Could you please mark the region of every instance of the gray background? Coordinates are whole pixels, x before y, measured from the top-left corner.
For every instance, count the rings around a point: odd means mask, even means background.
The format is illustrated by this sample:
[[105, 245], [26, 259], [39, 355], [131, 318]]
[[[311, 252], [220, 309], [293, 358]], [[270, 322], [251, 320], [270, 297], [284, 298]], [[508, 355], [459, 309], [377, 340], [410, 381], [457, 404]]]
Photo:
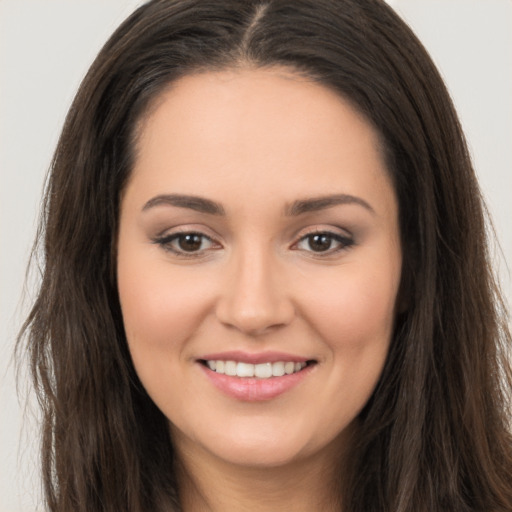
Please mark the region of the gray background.
[[[136, 0], [0, 0], [0, 499], [0, 512], [20, 512], [40, 510], [40, 487], [37, 467], [36, 414], [33, 401], [24, 406], [28, 390], [26, 377], [21, 375], [20, 400], [16, 397], [12, 353], [15, 335], [33, 297], [34, 277], [29, 281], [22, 301], [25, 270], [35, 230], [44, 177], [67, 109], [82, 77], [102, 44], [121, 21], [141, 2]], [[505, 262], [512, 263], [512, 7], [512, 0], [388, 0], [411, 25], [432, 55], [448, 84], [466, 132], [483, 191], [494, 220], [503, 256], [497, 247], [495, 265], [510, 302], [512, 284]]]

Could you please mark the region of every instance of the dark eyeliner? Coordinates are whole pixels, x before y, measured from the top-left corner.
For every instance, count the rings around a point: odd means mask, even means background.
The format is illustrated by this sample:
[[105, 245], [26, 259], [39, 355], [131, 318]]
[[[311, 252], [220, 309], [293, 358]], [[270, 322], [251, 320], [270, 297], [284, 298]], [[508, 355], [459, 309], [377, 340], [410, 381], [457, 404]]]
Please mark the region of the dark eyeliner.
[[307, 239], [316, 235], [323, 235], [328, 237], [332, 240], [340, 244], [340, 246], [336, 248], [323, 251], [315, 251], [313, 250], [305, 251], [319, 257], [326, 256], [324, 257], [330, 256], [349, 249], [355, 245], [355, 241], [353, 237], [341, 235], [341, 234], [326, 230], [320, 230], [322, 229], [309, 232], [302, 236], [295, 245], [297, 245], [301, 242], [306, 241]]
[[209, 242], [215, 244], [212, 238], [198, 231], [180, 231], [166, 235], [158, 236], [152, 239], [152, 243], [153, 243], [159, 246], [165, 251], [184, 258], [192, 258], [204, 256], [209, 249], [204, 250], [192, 251], [178, 250], [172, 247], [172, 242], [187, 235], [196, 235]]

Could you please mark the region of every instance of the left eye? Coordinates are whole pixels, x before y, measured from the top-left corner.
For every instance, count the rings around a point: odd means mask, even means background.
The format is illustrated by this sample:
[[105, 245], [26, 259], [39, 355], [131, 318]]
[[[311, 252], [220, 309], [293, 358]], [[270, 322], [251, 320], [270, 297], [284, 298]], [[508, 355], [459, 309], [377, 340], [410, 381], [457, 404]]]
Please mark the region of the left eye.
[[157, 240], [157, 243], [166, 249], [176, 253], [196, 253], [210, 249], [214, 244], [212, 240], [204, 234], [191, 232], [189, 233], [179, 233], [163, 237]]
[[354, 243], [350, 238], [342, 236], [338, 234], [327, 232], [319, 232], [315, 233], [309, 234], [300, 239], [297, 245], [297, 249], [318, 253], [334, 252], [350, 246]]

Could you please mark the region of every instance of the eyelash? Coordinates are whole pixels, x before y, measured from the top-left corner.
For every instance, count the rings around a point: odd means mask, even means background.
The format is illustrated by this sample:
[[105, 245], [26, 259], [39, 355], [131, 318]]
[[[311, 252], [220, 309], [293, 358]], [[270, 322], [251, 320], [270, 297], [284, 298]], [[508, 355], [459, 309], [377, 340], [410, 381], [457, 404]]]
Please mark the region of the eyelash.
[[310, 244], [314, 236], [320, 236], [328, 238], [330, 246], [334, 242], [339, 244], [338, 248], [333, 249], [330, 247], [324, 251], [316, 251], [312, 250], [306, 252], [310, 252], [317, 257], [324, 257], [332, 255], [348, 249], [354, 245], [354, 239], [349, 236], [345, 236], [334, 232], [323, 230], [315, 230], [304, 235], [294, 244], [294, 248], [302, 242], [309, 240]]
[[179, 245], [180, 239], [191, 236], [196, 236], [201, 238], [201, 244], [202, 246], [205, 240], [209, 242], [213, 245], [217, 244], [212, 238], [200, 232], [192, 231], [184, 231], [158, 237], [152, 241], [161, 247], [166, 251], [185, 258], [191, 258], [204, 256], [205, 251], [211, 250], [211, 248], [194, 251], [188, 251], [173, 247], [173, 243], [178, 243]]
[[[195, 236], [201, 239], [200, 243], [201, 247], [205, 241], [220, 247], [220, 244], [216, 243], [212, 238], [200, 232], [192, 231], [184, 231], [155, 238], [153, 242], [161, 247], [166, 251], [185, 258], [195, 258], [204, 256], [206, 252], [217, 249], [212, 247], [190, 251], [173, 247], [173, 243], [178, 243], [186, 237]], [[324, 230], [315, 230], [304, 235], [291, 247], [296, 247], [303, 242], [312, 241], [313, 237], [318, 236], [322, 236], [327, 238], [329, 242], [329, 248], [324, 251], [305, 250], [317, 257], [326, 257], [351, 248], [355, 243], [352, 237]], [[334, 241], [340, 246], [334, 249], [330, 247]]]

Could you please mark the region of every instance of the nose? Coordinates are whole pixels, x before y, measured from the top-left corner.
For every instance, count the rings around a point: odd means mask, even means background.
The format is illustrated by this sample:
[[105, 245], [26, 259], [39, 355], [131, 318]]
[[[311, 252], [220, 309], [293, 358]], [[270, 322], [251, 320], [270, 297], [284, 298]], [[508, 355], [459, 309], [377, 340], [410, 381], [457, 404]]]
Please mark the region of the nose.
[[216, 308], [216, 315], [218, 320], [227, 327], [236, 329], [246, 335], [257, 336], [287, 325], [291, 322], [295, 314], [293, 303], [289, 296], [282, 270], [272, 256], [260, 249], [245, 251], [233, 256], [226, 270], [225, 278], [221, 280], [222, 289]]

